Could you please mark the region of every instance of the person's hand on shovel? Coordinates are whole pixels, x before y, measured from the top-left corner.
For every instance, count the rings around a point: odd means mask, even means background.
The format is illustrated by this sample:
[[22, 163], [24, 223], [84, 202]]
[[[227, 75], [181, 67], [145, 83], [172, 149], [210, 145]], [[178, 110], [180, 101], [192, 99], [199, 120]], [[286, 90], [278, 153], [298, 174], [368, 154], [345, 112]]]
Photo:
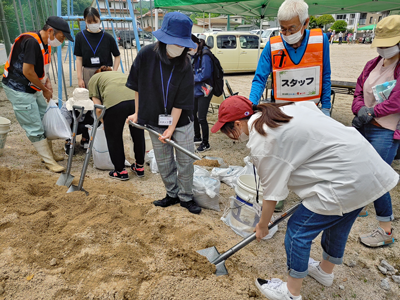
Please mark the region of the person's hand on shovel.
[[137, 113], [135, 113], [129, 116], [128, 117], [126, 122], [128, 125], [130, 120], [131, 121], [134, 123], [137, 123], [138, 117]]
[[170, 125], [163, 133], [159, 138], [160, 141], [165, 144], [165, 139], [167, 139], [171, 140], [172, 134], [173, 136], [174, 129], [173, 127], [172, 129]]
[[258, 242], [260, 242], [262, 238], [263, 238], [268, 235], [269, 231], [268, 227], [276, 205], [277, 201], [275, 201], [263, 200], [263, 206], [259, 223], [257, 224], [255, 229], [254, 232], [256, 232], [256, 238]]

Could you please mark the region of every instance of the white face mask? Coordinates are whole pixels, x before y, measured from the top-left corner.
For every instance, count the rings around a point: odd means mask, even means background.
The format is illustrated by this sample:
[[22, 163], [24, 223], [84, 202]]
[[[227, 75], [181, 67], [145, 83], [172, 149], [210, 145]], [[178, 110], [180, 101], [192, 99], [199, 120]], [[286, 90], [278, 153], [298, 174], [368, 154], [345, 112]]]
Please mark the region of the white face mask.
[[242, 132], [238, 138], [237, 140], [240, 142], [247, 142], [249, 140], [249, 136], [247, 135], [243, 132]]
[[90, 32], [97, 33], [99, 31], [100, 27], [100, 23], [94, 23], [90, 24], [86, 23], [87, 28]]
[[399, 45], [396, 45], [391, 47], [383, 49], [378, 47], [377, 50], [378, 54], [382, 57], [386, 59], [392, 58], [400, 52]]
[[167, 44], [166, 49], [167, 52], [170, 57], [173, 58], [177, 57], [181, 55], [185, 48], [180, 46]]
[[52, 47], [57, 47], [61, 45], [63, 43], [59, 41], [55, 36], [54, 34], [54, 38], [52, 41], [49, 35], [49, 37], [48, 44]]
[[299, 42], [302, 36], [302, 31], [303, 25], [300, 30], [297, 32], [288, 36], [281, 34], [283, 35], [281, 35], [284, 41], [290, 45], [297, 44], [295, 43]]
[[197, 49], [198, 48], [194, 49], [188, 52], [189, 55], [193, 56], [197, 53]]

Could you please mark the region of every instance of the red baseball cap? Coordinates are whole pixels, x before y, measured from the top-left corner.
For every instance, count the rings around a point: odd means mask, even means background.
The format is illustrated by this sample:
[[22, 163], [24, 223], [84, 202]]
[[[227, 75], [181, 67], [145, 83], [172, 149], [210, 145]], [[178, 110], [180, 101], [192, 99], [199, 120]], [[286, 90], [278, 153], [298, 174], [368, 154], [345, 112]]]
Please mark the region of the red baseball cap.
[[223, 127], [226, 123], [231, 122], [245, 118], [254, 114], [253, 108], [253, 103], [248, 99], [242, 96], [231, 96], [222, 102], [219, 108], [218, 119], [217, 123], [211, 128], [211, 133], [215, 133]]

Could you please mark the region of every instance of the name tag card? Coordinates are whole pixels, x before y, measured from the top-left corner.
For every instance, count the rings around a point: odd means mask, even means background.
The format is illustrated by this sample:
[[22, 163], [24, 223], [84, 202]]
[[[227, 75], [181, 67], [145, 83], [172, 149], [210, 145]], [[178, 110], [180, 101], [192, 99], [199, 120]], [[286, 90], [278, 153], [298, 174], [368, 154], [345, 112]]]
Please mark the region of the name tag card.
[[100, 58], [98, 57], [91, 57], [91, 63], [94, 64], [100, 64]]
[[314, 96], [319, 94], [320, 72], [320, 66], [315, 66], [317, 67], [312, 67], [295, 69], [291, 70], [277, 71], [276, 77], [277, 79], [277, 98], [297, 98]]
[[158, 125], [163, 126], [168, 126], [172, 125], [173, 121], [173, 117], [171, 115], [165, 114], [161, 114], [163, 115], [159, 115], [158, 121]]

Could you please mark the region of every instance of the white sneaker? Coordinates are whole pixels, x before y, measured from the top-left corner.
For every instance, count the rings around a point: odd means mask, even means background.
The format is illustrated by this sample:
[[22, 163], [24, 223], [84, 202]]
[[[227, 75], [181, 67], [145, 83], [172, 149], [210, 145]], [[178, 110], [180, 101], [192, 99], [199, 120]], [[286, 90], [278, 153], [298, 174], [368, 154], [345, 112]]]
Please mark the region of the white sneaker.
[[316, 280], [323, 285], [329, 287], [333, 284], [334, 274], [327, 274], [320, 269], [320, 261], [316, 261], [310, 257], [309, 259], [308, 266], [308, 275], [315, 279]]
[[291, 296], [291, 295], [287, 287], [287, 283], [282, 281], [282, 280], [275, 278], [270, 279], [272, 280], [265, 280], [258, 278], [257, 278], [255, 282], [256, 285], [262, 294], [270, 300], [302, 300], [301, 294], [300, 296]]

